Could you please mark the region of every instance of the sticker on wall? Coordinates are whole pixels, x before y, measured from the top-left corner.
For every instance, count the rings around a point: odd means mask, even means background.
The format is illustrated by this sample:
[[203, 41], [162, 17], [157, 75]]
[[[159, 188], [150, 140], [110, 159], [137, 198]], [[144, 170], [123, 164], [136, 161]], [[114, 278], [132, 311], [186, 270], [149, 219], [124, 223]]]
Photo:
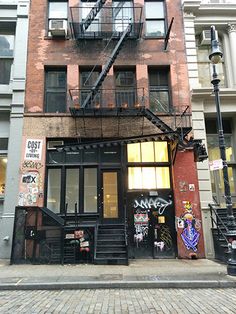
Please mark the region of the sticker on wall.
[[200, 234], [196, 228], [196, 221], [195, 217], [193, 213], [192, 206], [191, 202], [187, 201], [184, 202], [184, 210], [185, 210], [182, 216], [180, 217], [184, 223], [183, 233], [182, 231], [181, 236], [181, 237], [187, 249], [188, 250], [192, 250], [195, 252], [197, 251], [197, 247], [199, 240]]
[[139, 247], [139, 243], [144, 241], [144, 240], [148, 235], [149, 223], [148, 210], [142, 209], [135, 209], [134, 212], [134, 226], [135, 230], [134, 237], [134, 241], [136, 244], [137, 248]]
[[193, 184], [189, 184], [189, 191], [190, 191], [194, 192], [195, 190], [195, 185]]
[[29, 171], [23, 174], [22, 173], [21, 182], [22, 190], [19, 194], [18, 204], [21, 206], [31, 206], [36, 204], [38, 199], [38, 194], [40, 182], [40, 176], [38, 172], [39, 171]]

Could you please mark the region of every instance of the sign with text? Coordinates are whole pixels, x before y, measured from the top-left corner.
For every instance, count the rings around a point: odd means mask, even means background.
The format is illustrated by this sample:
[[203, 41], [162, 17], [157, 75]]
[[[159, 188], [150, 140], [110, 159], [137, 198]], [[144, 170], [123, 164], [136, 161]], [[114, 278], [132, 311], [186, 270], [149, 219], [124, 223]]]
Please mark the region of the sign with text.
[[41, 160], [42, 154], [43, 140], [35, 139], [27, 139], [26, 142], [26, 146], [24, 159], [27, 160]]
[[210, 171], [219, 170], [219, 169], [223, 169], [223, 163], [222, 159], [217, 160], [209, 161], [209, 165]]

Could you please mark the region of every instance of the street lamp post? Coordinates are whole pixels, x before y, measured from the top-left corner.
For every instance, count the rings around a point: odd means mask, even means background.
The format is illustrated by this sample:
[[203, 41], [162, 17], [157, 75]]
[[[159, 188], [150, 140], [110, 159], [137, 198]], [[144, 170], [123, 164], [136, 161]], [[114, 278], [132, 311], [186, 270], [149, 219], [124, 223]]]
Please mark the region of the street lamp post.
[[216, 68], [216, 64], [222, 61], [223, 53], [220, 51], [218, 39], [216, 37], [216, 33], [215, 26], [211, 26], [211, 53], [209, 57], [213, 65], [213, 73], [211, 82], [214, 88], [215, 100], [217, 120], [218, 133], [220, 154], [221, 160], [222, 158], [223, 168], [224, 191], [227, 213], [227, 224], [228, 230], [226, 234], [227, 240], [228, 238], [229, 248], [227, 266], [227, 272], [229, 275], [236, 276], [236, 225], [235, 218], [233, 213], [232, 200], [231, 196], [229, 180], [228, 171], [228, 167], [226, 159], [226, 148], [224, 135], [223, 128], [222, 118], [220, 106], [219, 87], [220, 80], [217, 73]]

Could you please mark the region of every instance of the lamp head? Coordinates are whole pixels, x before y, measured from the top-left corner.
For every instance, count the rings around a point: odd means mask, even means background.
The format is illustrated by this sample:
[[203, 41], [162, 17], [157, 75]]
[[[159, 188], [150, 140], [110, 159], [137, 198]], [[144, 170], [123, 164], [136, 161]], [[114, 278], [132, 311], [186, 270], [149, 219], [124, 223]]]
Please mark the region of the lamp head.
[[214, 64], [217, 64], [221, 62], [222, 61], [223, 53], [221, 51], [219, 47], [219, 44], [217, 40], [212, 40], [212, 45], [211, 43], [212, 49], [211, 54], [209, 56], [210, 61]]
[[215, 26], [211, 26], [211, 54], [209, 56], [210, 61], [214, 64], [217, 64], [221, 62], [222, 60], [223, 54], [221, 50], [220, 51], [219, 43], [217, 39], [217, 31], [215, 30]]

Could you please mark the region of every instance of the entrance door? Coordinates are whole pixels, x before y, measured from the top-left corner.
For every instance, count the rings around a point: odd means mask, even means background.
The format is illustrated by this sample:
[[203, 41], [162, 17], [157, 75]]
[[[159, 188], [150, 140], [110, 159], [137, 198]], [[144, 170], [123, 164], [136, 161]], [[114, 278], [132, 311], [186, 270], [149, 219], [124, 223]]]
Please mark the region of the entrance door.
[[117, 222], [120, 218], [120, 197], [119, 184], [120, 178], [119, 171], [115, 170], [109, 170], [107, 171], [102, 171], [102, 181], [101, 196], [102, 218], [103, 222]]

